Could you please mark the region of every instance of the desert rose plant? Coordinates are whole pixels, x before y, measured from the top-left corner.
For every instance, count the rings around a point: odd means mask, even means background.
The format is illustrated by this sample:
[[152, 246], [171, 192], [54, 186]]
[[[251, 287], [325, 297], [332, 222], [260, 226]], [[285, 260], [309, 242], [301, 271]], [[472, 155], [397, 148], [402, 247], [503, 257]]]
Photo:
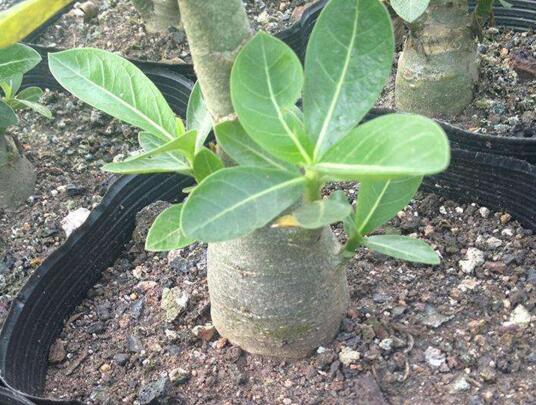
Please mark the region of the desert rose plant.
[[22, 109], [33, 109], [47, 118], [51, 118], [51, 112], [38, 102], [44, 91], [37, 87], [29, 87], [19, 91], [24, 74], [38, 64], [41, 60], [40, 55], [33, 49], [21, 44], [17, 44], [0, 50], [0, 181], [0, 208], [15, 208], [23, 202], [32, 194], [35, 182], [35, 175], [32, 164], [26, 159], [16, 139], [5, 132], [8, 127], [17, 125], [18, 119], [16, 112]]
[[500, 4], [504, 7], [510, 7], [509, 3], [503, 0], [479, 0], [473, 13], [469, 12], [468, 0], [390, 0], [391, 7], [410, 25], [410, 32], [399, 60], [396, 81], [395, 95], [397, 109], [414, 112], [430, 116], [458, 114], [472, 101], [474, 87], [479, 75], [479, 66], [476, 39], [480, 34], [483, 21], [491, 15], [493, 4]]
[[[413, 114], [390, 114], [359, 125], [377, 99], [390, 73], [394, 49], [393, 33], [389, 13], [379, 0], [331, 0], [322, 12], [310, 38], [304, 69], [295, 53], [286, 44], [262, 31], [251, 38], [242, 1], [213, 1], [208, 8], [195, 1], [180, 0], [181, 13], [200, 80], [192, 92], [185, 126], [173, 113], [154, 85], [133, 65], [117, 56], [100, 50], [78, 49], [50, 55], [50, 68], [57, 80], [67, 89], [91, 105], [142, 129], [139, 138], [142, 152], [122, 162], [109, 164], [104, 169], [118, 173], [177, 172], [195, 177], [196, 183], [185, 202], [168, 208], [155, 220], [146, 242], [149, 250], [175, 250], [196, 241], [208, 242], [208, 276], [212, 319], [221, 335], [251, 352], [284, 357], [301, 357], [333, 338], [347, 309], [348, 293], [344, 262], [362, 247], [401, 259], [433, 265], [439, 262], [438, 255], [423, 241], [405, 236], [373, 234], [376, 230], [406, 206], [418, 188], [423, 176], [443, 171], [449, 164], [449, 145], [443, 130], [433, 120]], [[327, 182], [358, 181], [360, 185], [356, 208], [340, 190], [323, 199], [321, 191]], [[348, 240], [341, 246], [328, 225], [343, 221]], [[211, 128], [215, 130], [219, 153], [203, 145]], [[225, 35], [206, 37], [202, 32], [219, 28], [227, 30]], [[301, 97], [304, 111], [295, 106]]]

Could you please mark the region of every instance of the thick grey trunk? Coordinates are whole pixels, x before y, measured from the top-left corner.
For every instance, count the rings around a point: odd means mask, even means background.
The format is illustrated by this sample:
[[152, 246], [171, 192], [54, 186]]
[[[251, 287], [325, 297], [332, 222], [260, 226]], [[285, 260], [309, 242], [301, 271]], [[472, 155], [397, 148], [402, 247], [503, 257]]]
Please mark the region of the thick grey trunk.
[[146, 30], [153, 33], [166, 31], [170, 26], [178, 27], [180, 23], [180, 14], [177, 0], [132, 0], [134, 5], [144, 20], [145, 24]]
[[14, 209], [20, 205], [33, 193], [36, 177], [33, 166], [18, 150], [13, 140], [0, 132], [0, 208]]
[[406, 42], [399, 61], [396, 82], [396, 109], [432, 116], [458, 114], [472, 101], [474, 85], [478, 78], [478, 63], [476, 43], [471, 28], [471, 18], [468, 12], [468, 0], [431, 0], [430, 5], [424, 16], [410, 26], [410, 35]]
[[302, 358], [319, 346], [327, 343], [336, 335], [348, 304], [348, 291], [345, 269], [338, 254], [340, 247], [329, 228], [313, 231], [263, 228], [246, 237], [228, 242], [210, 244], [208, 250], [208, 283], [211, 300], [211, 313], [213, 322], [221, 335], [251, 353], [287, 358]]
[[213, 0], [209, 1], [191, 0], [178, 0], [184, 25], [190, 47], [196, 73], [208, 108], [216, 122], [233, 113], [233, 109], [230, 96], [230, 73], [235, 58], [241, 47], [252, 35], [244, 6], [241, 0]]

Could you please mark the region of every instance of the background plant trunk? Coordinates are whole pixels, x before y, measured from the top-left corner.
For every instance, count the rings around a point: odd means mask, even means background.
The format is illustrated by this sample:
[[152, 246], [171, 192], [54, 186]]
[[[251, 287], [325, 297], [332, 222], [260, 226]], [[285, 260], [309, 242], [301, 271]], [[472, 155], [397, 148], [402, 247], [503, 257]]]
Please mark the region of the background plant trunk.
[[432, 116], [458, 114], [472, 101], [474, 85], [478, 78], [478, 66], [477, 47], [471, 26], [472, 21], [469, 13], [467, 0], [431, 0], [429, 7], [423, 16], [410, 26], [410, 33], [399, 60], [395, 94], [397, 109]]
[[[214, 324], [220, 334], [249, 352], [274, 356], [293, 358], [303, 357], [320, 345], [324, 344], [336, 335], [347, 307], [348, 297], [346, 276], [336, 253], [339, 247], [329, 229], [312, 231], [263, 228], [243, 238], [225, 242], [208, 244], [208, 284], [211, 301], [211, 313]], [[252, 35], [246, 13], [241, 0], [213, 0], [206, 2], [195, 0], [179, 0], [182, 21], [189, 43], [198, 79], [208, 108], [216, 123], [233, 117], [234, 112], [230, 97], [230, 73], [235, 58], [241, 47]]]
[[208, 250], [208, 282], [211, 300], [211, 311], [212, 319], [219, 333], [251, 353], [288, 358], [302, 358], [317, 347], [331, 341], [337, 332], [348, 305], [348, 292], [345, 268], [338, 254], [340, 247], [329, 227], [315, 231], [299, 229], [284, 230], [265, 227], [246, 237], [226, 242], [210, 244]]
[[14, 209], [20, 205], [33, 193], [36, 177], [33, 166], [28, 160], [17, 148], [13, 140], [0, 132], [0, 208]]
[[180, 14], [177, 0], [132, 0], [132, 2], [144, 20], [146, 29], [149, 32], [153, 33], [166, 31], [170, 26], [179, 27], [180, 21]]

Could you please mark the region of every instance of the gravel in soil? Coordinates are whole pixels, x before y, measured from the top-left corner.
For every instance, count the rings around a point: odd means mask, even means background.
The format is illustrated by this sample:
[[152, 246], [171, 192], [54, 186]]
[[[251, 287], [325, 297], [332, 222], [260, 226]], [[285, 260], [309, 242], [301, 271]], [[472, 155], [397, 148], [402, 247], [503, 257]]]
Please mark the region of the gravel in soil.
[[16, 4], [17, 0], [0, 0], [0, 11], [3, 11], [9, 8], [15, 4]]
[[[512, 57], [521, 52], [536, 59], [536, 33], [532, 31], [522, 33], [504, 29], [488, 28], [485, 32], [482, 42], [478, 44], [479, 56], [481, 60], [481, 68], [480, 79], [476, 86], [474, 100], [460, 115], [453, 117], [436, 117], [452, 124], [473, 132], [482, 134], [521, 138], [530, 138], [536, 136], [536, 76], [525, 77], [517, 73], [511, 65]], [[378, 104], [382, 107], [394, 108], [395, 73], [393, 74]], [[395, 60], [395, 66], [398, 59], [398, 54]]]
[[[147, 33], [143, 25], [143, 21], [130, 0], [91, 0], [98, 9], [94, 18], [84, 22], [84, 15], [74, 10], [65, 14], [57, 21], [45, 30], [35, 42], [40, 45], [60, 48], [95, 47], [119, 53], [125, 57], [156, 62], [180, 64], [181, 63], [191, 63], [191, 56], [183, 29], [170, 28], [167, 32], [159, 33]], [[300, 18], [306, 6], [311, 4], [312, 0], [244, 0], [247, 12], [254, 30], [263, 30], [274, 33], [289, 27]]]
[[[102, 278], [65, 324], [65, 328], [51, 350], [46, 392], [49, 397], [77, 399], [90, 403], [127, 403], [244, 404], [362, 404], [365, 390], [371, 404], [459, 404], [529, 404], [535, 402], [536, 378], [536, 336], [534, 327], [536, 299], [536, 238], [530, 230], [524, 229], [508, 215], [471, 204], [460, 204], [442, 199], [433, 194], [419, 194], [415, 200], [382, 230], [419, 237], [428, 241], [443, 256], [441, 265], [434, 267], [405, 263], [362, 249], [348, 265], [351, 302], [339, 334], [333, 342], [302, 361], [286, 362], [247, 354], [218, 335], [211, 324], [206, 276], [207, 268], [205, 244], [198, 244], [166, 254], [145, 253], [142, 241], [150, 218], [165, 206], [163, 202], [141, 213], [134, 240], [115, 264], [104, 272]], [[348, 196], [354, 200], [357, 188], [350, 184], [345, 188]]]
[[37, 183], [34, 193], [25, 204], [15, 211], [0, 210], [0, 327], [5, 317], [9, 304], [30, 274], [42, 263], [44, 259], [65, 241], [66, 236], [60, 222], [70, 213], [82, 208], [90, 210], [98, 204], [106, 190], [110, 175], [99, 170], [104, 162], [110, 162], [115, 155], [125, 153], [136, 146], [136, 134], [130, 127], [94, 110], [66, 93], [46, 91], [43, 101], [54, 115], [53, 120], [48, 120], [31, 111], [20, 113], [20, 126], [8, 128], [7, 134], [16, 136], [22, 145], [28, 158], [34, 163], [37, 174]]

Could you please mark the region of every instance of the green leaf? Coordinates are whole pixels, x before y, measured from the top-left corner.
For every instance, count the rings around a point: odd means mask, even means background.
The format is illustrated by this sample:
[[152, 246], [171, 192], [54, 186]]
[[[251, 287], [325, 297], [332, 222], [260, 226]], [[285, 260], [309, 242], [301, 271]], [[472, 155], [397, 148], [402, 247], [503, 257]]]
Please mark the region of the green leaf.
[[13, 76], [23, 74], [27, 72], [37, 65], [41, 61], [41, 57], [37, 51], [23, 44], [16, 44], [0, 50], [0, 82], [4, 82]]
[[234, 108], [243, 127], [253, 140], [274, 156], [283, 160], [293, 163], [310, 162], [310, 157], [305, 144], [307, 140], [304, 132], [296, 131], [296, 116], [293, 112], [297, 101], [300, 97], [303, 83], [303, 73], [301, 64], [297, 56], [285, 43], [265, 33], [260, 32], [244, 46], [238, 55], [233, 66], [231, 76], [231, 96]]
[[197, 135], [195, 152], [198, 152], [203, 146], [212, 128], [212, 119], [204, 101], [199, 82], [196, 82], [193, 88], [188, 102], [186, 118], [188, 129], [193, 129], [197, 130]]
[[283, 170], [287, 170], [296, 171], [297, 169], [293, 166], [274, 157], [267, 152], [256, 143], [251, 138], [245, 131], [238, 120], [226, 121], [222, 122], [215, 127], [215, 131], [218, 144], [233, 161], [243, 166], [250, 166], [270, 168], [277, 168]]
[[139, 133], [139, 138], [140, 144], [145, 152], [139, 154], [128, 158], [122, 162], [114, 163], [110, 163], [103, 166], [103, 170], [115, 173], [126, 174], [142, 174], [151, 173], [174, 172], [188, 173], [191, 169], [182, 155], [183, 151], [191, 148], [187, 143], [192, 139], [195, 139], [195, 131], [190, 131], [179, 138], [174, 139], [166, 143], [162, 143], [160, 139], [152, 134], [144, 133]]
[[425, 12], [429, 5], [430, 0], [390, 0], [390, 4], [395, 11], [401, 18], [410, 23], [414, 22], [417, 19]]
[[197, 240], [208, 242], [214, 242], [234, 239], [248, 234], [255, 230], [264, 226], [299, 199], [304, 189], [305, 178], [296, 176], [286, 171], [245, 166], [223, 169], [204, 179], [190, 195], [185, 205], [182, 216], [182, 228], [186, 235]]
[[159, 137], [148, 132], [141, 131], [138, 135], [138, 141], [143, 150], [146, 152], [156, 149], [164, 145], [166, 142]]
[[364, 246], [383, 254], [399, 259], [420, 263], [435, 265], [440, 263], [439, 257], [437, 254], [428, 244], [421, 240], [397, 235], [380, 235], [376, 236], [373, 236], [363, 239]]
[[196, 241], [185, 236], [180, 227], [181, 212], [184, 204], [175, 204], [163, 211], [156, 219], [149, 230], [145, 245], [145, 249], [148, 251], [167, 251], [182, 248]]
[[209, 148], [203, 147], [195, 156], [193, 163], [193, 167], [194, 177], [199, 184], [203, 179], [216, 172], [224, 167], [223, 163], [219, 157], [213, 152]]
[[17, 116], [13, 110], [10, 106], [0, 99], [0, 129], [4, 129], [12, 125], [16, 125], [18, 123], [18, 119]]
[[510, 9], [513, 7], [513, 4], [505, 0], [498, 0], [501, 5], [505, 8]]
[[314, 168], [321, 173], [325, 174], [329, 179], [342, 180], [369, 179], [384, 179], [435, 174], [447, 168], [450, 160], [450, 151], [447, 137], [439, 124], [432, 120], [421, 116], [410, 114], [388, 114], [369, 121], [352, 130], [348, 135], [331, 148]]
[[94, 49], [73, 49], [49, 55], [49, 66], [53, 75], [63, 87], [88, 104], [107, 113], [112, 116], [160, 137], [164, 140], [171, 140], [176, 138], [176, 124], [175, 115], [158, 89], [138, 68], [124, 58], [106, 51]]
[[21, 86], [23, 78], [23, 74], [17, 74], [12, 76], [8, 79], [7, 80], [8, 85], [11, 87], [12, 91], [12, 95], [16, 95], [19, 90]]
[[19, 103], [26, 107], [27, 107], [33, 110], [43, 116], [49, 119], [53, 118], [52, 117], [52, 114], [50, 110], [45, 106], [35, 102], [29, 101], [24, 99], [20, 100], [17, 99], [17, 103]]
[[186, 163], [175, 160], [166, 155], [161, 155], [156, 157], [147, 157], [138, 159], [134, 158], [121, 162], [105, 164], [102, 168], [103, 171], [119, 174], [140, 174], [163, 173], [167, 173], [176, 172], [186, 174], [190, 173], [190, 168]]
[[175, 133], [177, 137], [179, 137], [185, 134], [186, 130], [183, 120], [179, 117], [175, 117], [176, 128]]
[[348, 202], [343, 202], [330, 199], [325, 200], [319, 200], [303, 205], [291, 214], [295, 218], [298, 225], [306, 229], [316, 229], [331, 224], [342, 221], [351, 214], [352, 208]]
[[16, 94], [20, 87], [22, 82], [23, 75], [21, 74], [17, 74], [8, 78], [3, 81], [0, 82], [0, 87], [3, 91], [6, 99], [10, 99], [11, 98]]
[[8, 104], [15, 110], [18, 110], [27, 107], [26, 105], [20, 102], [20, 100], [25, 100], [33, 103], [37, 103], [40, 99], [43, 94], [43, 90], [37, 87], [30, 87], [25, 89], [24, 89], [18, 93], [15, 97], [8, 100]]
[[391, 73], [394, 50], [394, 39], [390, 15], [384, 6], [377, 0], [331, 0], [324, 8], [315, 25], [308, 44], [305, 65], [305, 81], [303, 99], [306, 132], [315, 143], [314, 160], [318, 161], [327, 150], [356, 126], [375, 103]]
[[360, 184], [358, 196], [356, 219], [355, 220], [359, 234], [364, 235], [374, 230], [385, 223], [392, 218], [402, 209], [407, 205], [419, 187], [422, 181], [422, 177], [408, 177], [396, 179], [378, 180], [365, 179]]

